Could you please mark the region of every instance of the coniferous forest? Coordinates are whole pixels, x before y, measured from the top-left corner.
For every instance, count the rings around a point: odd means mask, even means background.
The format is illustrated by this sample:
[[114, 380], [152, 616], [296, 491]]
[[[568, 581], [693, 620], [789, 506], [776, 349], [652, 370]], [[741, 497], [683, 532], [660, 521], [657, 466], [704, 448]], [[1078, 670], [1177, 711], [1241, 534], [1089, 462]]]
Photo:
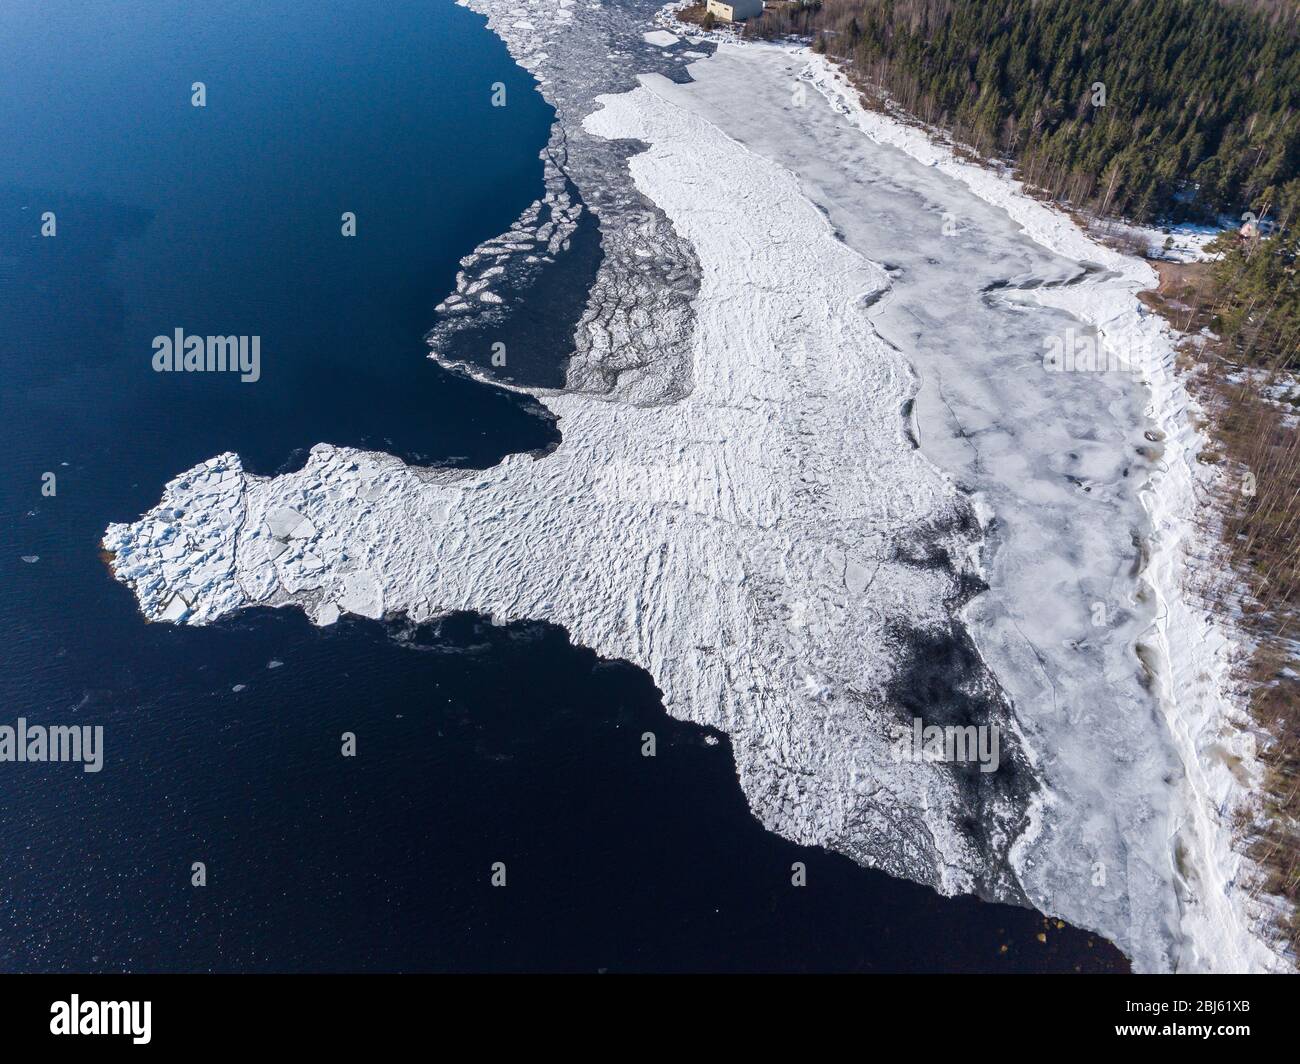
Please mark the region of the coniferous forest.
[[949, 131], [978, 154], [1014, 160], [1027, 181], [1079, 207], [1147, 222], [1166, 219], [1211, 221], [1221, 213], [1239, 214], [1297, 176], [1300, 165], [1300, 31], [1294, 3], [1228, 3], [1203, 0], [818, 0], [774, 5], [746, 31], [756, 36], [809, 35], [817, 48], [848, 64], [867, 86], [882, 91], [916, 118]]

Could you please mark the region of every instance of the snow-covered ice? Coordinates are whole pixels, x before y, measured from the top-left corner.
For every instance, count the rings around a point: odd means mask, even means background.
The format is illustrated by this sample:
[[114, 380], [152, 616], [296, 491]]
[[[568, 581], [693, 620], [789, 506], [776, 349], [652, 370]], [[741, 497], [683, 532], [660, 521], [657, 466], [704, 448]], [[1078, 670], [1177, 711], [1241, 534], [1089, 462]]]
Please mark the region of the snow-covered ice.
[[[318, 445], [301, 471], [270, 479], [248, 475], [233, 453], [221, 456], [168, 484], [163, 504], [138, 524], [112, 526], [105, 540], [119, 577], [134, 587], [146, 614], [155, 617], [179, 597], [192, 624], [211, 621], [242, 605], [298, 603], [326, 623], [343, 610], [375, 618], [399, 611], [418, 621], [456, 610], [474, 610], [502, 623], [538, 617], [565, 626], [576, 643], [644, 667], [660, 686], [668, 712], [730, 732], [742, 785], [762, 823], [792, 839], [843, 849], [948, 892], [1015, 887], [999, 878], [998, 856], [1009, 847], [1016, 809], [989, 793], [981, 838], [963, 829], [971, 784], [946, 764], [898, 764], [891, 755], [897, 711], [887, 694], [900, 650], [896, 626], [945, 631], [957, 579], [931, 556], [967, 557], [963, 501], [906, 439], [904, 406], [915, 385], [905, 361], [874, 335], [861, 306], [884, 280], [871, 265], [841, 243], [786, 170], [763, 161], [664, 98], [642, 91], [609, 99], [589, 123], [594, 134], [632, 134], [652, 145], [631, 167], [699, 254], [703, 272], [693, 342], [693, 390], [679, 402], [646, 407], [572, 393], [545, 397], [560, 421], [564, 442], [544, 459], [515, 455], [482, 474], [411, 469], [392, 457]], [[172, 558], [162, 549], [179, 538], [189, 549]]]
[[[1231, 851], [1225, 811], [1240, 794], [1226, 755], [1252, 763], [1227, 729], [1232, 707], [1223, 689], [1229, 638], [1180, 595], [1180, 571], [1189, 546], [1192, 436], [1160, 324], [1142, 315], [1134, 293], [1150, 284], [1149, 267], [1104, 250], [1004, 177], [964, 163], [917, 131], [865, 110], [823, 59], [774, 47], [728, 47], [692, 68], [694, 86], [655, 75], [633, 90], [594, 99], [593, 85], [629, 88], [614, 42], [657, 70], [639, 20], [618, 9], [529, 4], [523, 29], [518, 5], [472, 0], [559, 102], [547, 196], [484, 256], [470, 255], [457, 295], [501, 292], [492, 269], [564, 229], [570, 184], [600, 216], [606, 257], [576, 337], [568, 391], [540, 396], [558, 419], [564, 442], [544, 458], [516, 455], [483, 472], [412, 468], [391, 457], [320, 444], [300, 471], [269, 479], [247, 474], [235, 454], [220, 455], [172, 480], [152, 512], [105, 533], [114, 568], [152, 619], [204, 624], [248, 605], [300, 605], [320, 625], [347, 613], [426, 619], [457, 610], [561, 624], [576, 642], [647, 669], [672, 714], [729, 732], [744, 793], [765, 827], [952, 893], [968, 891], [1029, 904], [1112, 937], [1143, 970], [1277, 967], [1243, 898], [1248, 871]], [[1005, 729], [1007, 771], [987, 777], [940, 763], [900, 763], [891, 756], [896, 724], [911, 717], [937, 667], [963, 713]], [[1046, 373], [1041, 341], [1076, 326], [1143, 357], [1144, 375]]]
[[[1230, 664], [1236, 638], [1229, 618], [1214, 616], [1197, 604], [1188, 586], [1194, 570], [1216, 562], [1198, 519], [1206, 477], [1215, 475], [1195, 460], [1201, 445], [1196, 406], [1177, 375], [1173, 339], [1162, 320], [1146, 311], [1136, 293], [1155, 287], [1158, 278], [1148, 264], [1090, 241], [1065, 214], [1024, 193], [1005, 173], [967, 162], [920, 130], [863, 108], [844, 75], [823, 57], [807, 56], [798, 76], [816, 86], [837, 111], [878, 144], [892, 146], [967, 187], [984, 202], [998, 206], [1034, 242], [1076, 262], [1100, 265], [1106, 271], [1073, 285], [1033, 284], [1024, 294], [1028, 302], [1065, 311], [1096, 330], [1105, 348], [1141, 365], [1145, 422], [1139, 454], [1151, 466], [1137, 493], [1147, 519], [1139, 546], [1135, 604], [1144, 605], [1149, 622], [1132, 647], [1139, 656], [1173, 761], [1164, 838], [1154, 838], [1147, 858], [1164, 851], [1165, 882], [1155, 885], [1173, 897], [1177, 915], [1169, 966], [1185, 971], [1291, 969], [1269, 937], [1274, 903], [1257, 897], [1257, 872], [1233, 844], [1232, 818], [1236, 810], [1250, 801], [1261, 776], [1251, 726], [1235, 696]], [[1073, 788], [1056, 789], [1055, 800], [1075, 800]], [[1020, 695], [1018, 715], [1032, 706]], [[971, 616], [977, 635], [982, 627], [978, 616]], [[1117, 808], [1125, 798], [1115, 795], [1110, 802]], [[1156, 792], [1159, 780], [1145, 781]]]

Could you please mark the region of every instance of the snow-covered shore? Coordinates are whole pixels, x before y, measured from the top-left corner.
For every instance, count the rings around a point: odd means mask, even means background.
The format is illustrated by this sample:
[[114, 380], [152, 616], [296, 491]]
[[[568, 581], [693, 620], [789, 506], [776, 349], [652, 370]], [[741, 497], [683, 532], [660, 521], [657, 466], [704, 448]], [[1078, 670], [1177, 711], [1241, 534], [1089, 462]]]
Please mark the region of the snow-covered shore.
[[[1067, 284], [1078, 269], [1025, 251], [1023, 275], [1051, 280], [1019, 293], [1018, 301], [1094, 323], [1110, 348], [1158, 354], [1148, 366], [1154, 441], [1141, 495], [1149, 521], [1148, 599], [1128, 611], [1151, 631], [1126, 643], [1131, 628], [1118, 625], [1093, 658], [1105, 672], [1141, 641], [1158, 690], [1159, 720], [1141, 719], [1137, 670], [1105, 679], [1131, 701], [1094, 707], [1121, 716], [1106, 733], [1127, 749], [1117, 767], [1081, 748], [1093, 720], [1008, 718], [996, 696], [977, 703], [1011, 733], [1029, 727], [1016, 790], [977, 790], [945, 764], [899, 764], [891, 755], [902, 662], [911, 649], [898, 632], [949, 633], [961, 583], [980, 569], [978, 511], [987, 531], [1000, 517], [992, 493], [968, 500], [945, 468], [934, 425], [911, 414], [911, 399], [931, 387], [873, 324], [889, 316], [890, 274], [843, 240], [800, 174], [729, 135], [707, 96], [655, 82], [587, 104], [585, 152], [598, 159], [597, 140], [625, 146], [607, 158], [627, 162], [608, 279], [632, 274], [639, 248], [666, 265], [686, 247], [698, 262], [699, 286], [685, 334], [679, 298], [663, 325], [621, 300], [619, 313], [638, 328], [637, 356], [674, 364], [639, 368], [628, 395], [545, 394], [564, 442], [541, 461], [517, 455], [482, 473], [411, 469], [394, 458], [320, 445], [300, 472], [259, 479], [226, 454], [171, 481], [154, 511], [105, 534], [115, 569], [152, 619], [204, 624], [250, 604], [299, 605], [321, 624], [346, 611], [373, 617], [402, 612], [416, 620], [471, 609], [503, 622], [541, 618], [564, 626], [576, 642], [645, 667], [663, 692], [668, 712], [730, 732], [742, 788], [766, 827], [952, 893], [970, 891], [1024, 901], [1118, 940], [1141, 969], [1239, 970], [1274, 968], [1227, 827], [1233, 803], [1247, 793], [1252, 758], [1236, 729], [1226, 670], [1232, 638], [1181, 593], [1186, 559], [1198, 549], [1192, 526], [1195, 440], [1160, 323], [1143, 315], [1134, 293], [1152, 283], [1147, 266], [1105, 250], [1002, 176], [963, 163], [919, 132], [859, 108], [853, 93], [822, 59], [800, 52], [801, 83], [824, 96], [843, 118], [827, 136], [861, 136], [896, 148], [1000, 210], [1056, 256], [1106, 267], [1099, 283]], [[504, 3], [494, 17], [517, 35], [530, 36], [551, 8], [530, 4], [526, 28]], [[775, 66], [751, 74], [784, 95], [797, 87]], [[552, 56], [536, 60], [548, 86], [563, 83]], [[966, 610], [976, 636], [1002, 621]], [[1106, 889], [1086, 885], [1098, 863], [1111, 870]], [[1114, 793], [1082, 777], [1105, 768]], [[975, 688], [985, 683], [982, 667], [957, 680]], [[950, 284], [970, 289], [957, 259]], [[940, 315], [924, 329], [963, 327]], [[601, 170], [599, 181], [617, 189], [618, 172]], [[1098, 496], [1114, 477], [1097, 474]], [[1058, 500], [1043, 498], [1045, 522]]]
[[1195, 461], [1204, 443], [1194, 415], [1199, 412], [1177, 372], [1172, 331], [1136, 298], [1139, 292], [1156, 287], [1159, 278], [1148, 264], [1091, 241], [1065, 213], [1031, 196], [1004, 172], [971, 163], [920, 130], [863, 107], [847, 77], [826, 58], [809, 53], [805, 77], [851, 122], [878, 143], [888, 144], [962, 182], [980, 198], [1003, 209], [1037, 243], [1071, 259], [1100, 264], [1115, 275], [1101, 284], [1036, 289], [1031, 297], [1094, 325], [1107, 348], [1141, 365], [1151, 399], [1147, 410], [1158, 466], [1140, 492], [1151, 520], [1142, 579], [1158, 608], [1150, 630], [1138, 641], [1144, 662], [1150, 667], [1162, 716], [1182, 768], [1170, 847], [1179, 855], [1175, 866], [1185, 947], [1177, 959], [1180, 971], [1286, 970], [1289, 966], [1268, 944], [1271, 902], [1255, 898], [1256, 869], [1234, 847], [1233, 812], [1251, 801], [1262, 780], [1252, 724], [1242, 707], [1232, 676], [1233, 652], [1242, 640], [1230, 618], [1209, 612], [1192, 594], [1199, 568], [1214, 565], [1217, 552], [1198, 519], [1207, 481], [1218, 474]]

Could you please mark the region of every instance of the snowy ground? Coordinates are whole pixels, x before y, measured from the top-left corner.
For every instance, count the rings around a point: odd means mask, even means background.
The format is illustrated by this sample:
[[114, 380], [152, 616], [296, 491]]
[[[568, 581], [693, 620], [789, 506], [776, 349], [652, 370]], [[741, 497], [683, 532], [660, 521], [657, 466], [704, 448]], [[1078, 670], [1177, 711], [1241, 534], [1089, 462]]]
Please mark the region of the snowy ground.
[[1233, 812], [1252, 799], [1260, 778], [1252, 725], [1236, 699], [1231, 666], [1240, 638], [1228, 618], [1209, 615], [1188, 590], [1198, 570], [1216, 564], [1217, 552], [1205, 540], [1197, 517], [1209, 480], [1219, 475], [1195, 460], [1203, 441], [1195, 425], [1197, 411], [1175, 369], [1175, 338], [1159, 318], [1148, 313], [1135, 296], [1158, 282], [1154, 271], [1142, 261], [1121, 255], [1090, 241], [1065, 215], [1028, 196], [1005, 174], [959, 160], [920, 131], [862, 109], [843, 75], [817, 56], [800, 75], [818, 87], [835, 109], [879, 145], [892, 145], [966, 186], [987, 203], [998, 205], [1034, 242], [1078, 262], [1101, 264], [1106, 272], [1076, 286], [1035, 286], [1026, 295], [1039, 304], [1063, 309], [1097, 329], [1105, 349], [1142, 365], [1148, 423], [1141, 448], [1155, 469], [1138, 494], [1150, 520], [1140, 551], [1138, 600], [1154, 603], [1154, 621], [1136, 644], [1176, 767], [1169, 781], [1168, 889], [1174, 893], [1179, 916], [1172, 962], [1180, 971], [1290, 969], [1266, 941], [1278, 901], [1257, 896], [1255, 869], [1233, 849]]
[[[389, 457], [320, 445], [302, 471], [269, 480], [248, 475], [229, 454], [178, 477], [140, 523], [110, 526], [104, 542], [150, 618], [202, 624], [249, 604], [299, 604], [320, 624], [348, 611], [370, 616], [476, 610], [502, 622], [535, 617], [563, 625], [577, 642], [648, 669], [672, 714], [730, 732], [742, 788], [766, 827], [950, 892], [971, 891], [1031, 904], [1116, 940], [1142, 970], [1267, 968], [1277, 963], [1258, 938], [1224, 821], [1240, 786], [1225, 765], [1250, 759], [1227, 728], [1226, 637], [1180, 596], [1192, 445], [1163, 336], [1133, 298], [1150, 270], [1103, 249], [1002, 178], [960, 163], [915, 131], [862, 111], [822, 61], [772, 47], [729, 47], [691, 68], [694, 86], [652, 75], [636, 90], [597, 99], [601, 26], [665, 62], [642, 38], [650, 23], [601, 5], [475, 3], [548, 84], [568, 86], [556, 133], [585, 160], [564, 175], [601, 219], [608, 255], [592, 297], [602, 327], [579, 326], [568, 392], [542, 397], [559, 418], [564, 443], [545, 459], [516, 456], [483, 473], [412, 469]], [[945, 709], [1007, 731], [1007, 771], [987, 777], [944, 763], [900, 763], [891, 755], [894, 730], [937, 679], [950, 683]], [[1042, 360], [1048, 344], [1100, 328], [1104, 350], [1140, 360], [1144, 373], [1047, 373]], [[637, 360], [605, 377], [588, 371], [627, 357], [617, 337], [634, 333]], [[610, 88], [625, 90], [629, 53], [617, 48]], [[668, 274], [677, 280], [652, 298], [650, 314], [636, 300]], [[606, 20], [565, 36], [573, 11]], [[991, 589], [971, 599], [981, 570]]]
[[1116, 237], [1134, 241], [1144, 247], [1147, 257], [1175, 263], [1210, 262], [1218, 256], [1206, 250], [1207, 245], [1228, 230], [1236, 230], [1237, 226], [1225, 218], [1220, 226], [1198, 225], [1188, 223], [1158, 227], [1111, 221], [1097, 224], [1094, 232], [1099, 238]]

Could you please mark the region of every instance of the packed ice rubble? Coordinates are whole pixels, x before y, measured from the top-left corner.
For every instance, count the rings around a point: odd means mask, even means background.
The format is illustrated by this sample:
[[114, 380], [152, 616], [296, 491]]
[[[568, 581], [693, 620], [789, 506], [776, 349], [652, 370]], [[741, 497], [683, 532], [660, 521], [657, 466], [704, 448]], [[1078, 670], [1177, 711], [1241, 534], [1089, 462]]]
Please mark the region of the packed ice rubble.
[[[615, 395], [622, 400], [644, 404], [676, 400], [691, 389], [691, 303], [698, 291], [700, 269], [691, 246], [677, 235], [661, 209], [626, 180], [625, 160], [638, 146], [592, 135], [581, 125], [597, 93], [631, 90], [638, 72], [652, 69], [677, 77], [688, 57], [664, 51], [661, 41], [647, 41], [645, 30], [658, 5], [642, 0], [610, 5], [573, 0], [533, 0], [527, 4], [497, 0], [460, 0], [461, 4], [485, 15], [492, 30], [505, 40], [514, 58], [537, 79], [541, 93], [557, 110], [552, 140], [543, 152], [546, 191], [505, 234], [489, 240], [463, 259], [456, 289], [437, 306], [440, 318], [427, 336], [433, 352], [446, 363], [450, 336], [499, 321], [570, 243], [585, 208], [599, 220], [602, 260], [574, 338], [565, 377], [566, 390]], [[488, 365], [462, 365], [475, 376], [492, 378], [496, 372]]]
[[562, 130], [556, 126], [549, 144], [542, 152], [545, 195], [531, 204], [508, 231], [486, 241], [460, 260], [461, 268], [456, 277], [456, 290], [434, 308], [442, 319], [429, 334], [430, 346], [439, 347], [449, 334], [468, 325], [478, 328], [484, 324], [483, 319], [472, 314], [477, 304], [500, 305], [506, 301], [496, 289], [508, 280], [515, 288], [526, 288], [532, 276], [567, 250], [583, 209], [570, 193], [568, 180], [564, 172], [564, 139]]

